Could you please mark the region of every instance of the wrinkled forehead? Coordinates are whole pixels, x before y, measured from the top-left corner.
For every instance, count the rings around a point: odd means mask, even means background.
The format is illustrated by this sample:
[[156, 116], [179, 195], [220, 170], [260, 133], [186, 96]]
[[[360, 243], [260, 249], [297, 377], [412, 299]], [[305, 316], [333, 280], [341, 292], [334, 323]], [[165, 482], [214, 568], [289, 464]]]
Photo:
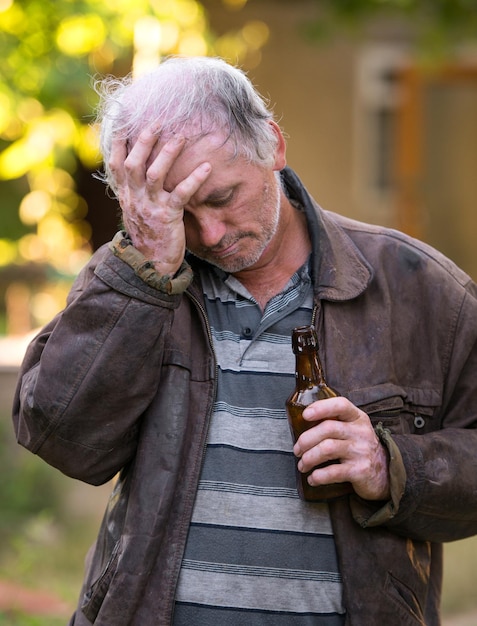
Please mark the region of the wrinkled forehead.
[[[197, 132], [197, 129], [189, 128], [184, 128], [179, 131], [162, 131], [159, 129], [153, 131], [157, 138], [152, 150], [150, 160], [155, 158], [166, 144], [176, 138], [183, 138], [185, 139], [183, 148], [177, 160], [187, 159], [193, 161], [206, 161], [211, 159], [215, 160], [219, 158], [225, 161], [233, 161], [238, 155], [237, 150], [231, 139], [223, 132], [217, 131], [212, 131], [208, 133]], [[134, 141], [128, 139], [129, 149], [131, 149], [137, 139]]]
[[[206, 135], [196, 140], [186, 140], [182, 151], [174, 161], [168, 171], [165, 183], [165, 188], [172, 189], [180, 182], [190, 175], [194, 170], [204, 162], [208, 162], [212, 167], [212, 173], [208, 178], [208, 182], [220, 180], [227, 176], [234, 164], [239, 162], [240, 156], [237, 156], [230, 140], [224, 140], [224, 136], [211, 134], [212, 135]], [[161, 143], [155, 148], [157, 155], [161, 148]]]
[[[183, 149], [180, 156], [189, 159], [195, 159], [203, 161], [211, 159], [215, 161], [218, 159], [225, 161], [233, 160], [235, 156], [235, 150], [231, 140], [224, 133], [216, 132], [199, 136], [185, 137], [185, 141]], [[159, 145], [165, 145], [162, 140]]]
[[214, 124], [209, 120], [189, 120], [185, 123], [172, 125], [164, 123], [157, 119], [145, 119], [141, 128], [128, 128], [124, 134], [124, 138], [130, 148], [134, 145], [142, 132], [147, 130], [157, 137], [157, 144], [156, 149], [160, 149], [169, 141], [176, 138], [185, 138], [185, 148], [193, 146], [199, 143], [208, 145], [209, 149], [219, 149], [226, 145], [235, 152], [237, 151], [232, 145], [230, 138], [230, 133]]

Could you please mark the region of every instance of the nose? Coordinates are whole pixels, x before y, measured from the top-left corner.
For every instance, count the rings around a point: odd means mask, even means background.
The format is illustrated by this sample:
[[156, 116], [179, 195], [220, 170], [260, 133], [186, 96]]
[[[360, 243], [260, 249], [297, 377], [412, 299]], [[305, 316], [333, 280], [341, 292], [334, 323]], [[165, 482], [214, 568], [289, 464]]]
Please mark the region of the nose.
[[214, 248], [220, 243], [226, 232], [226, 226], [219, 215], [215, 215], [211, 212], [207, 212], [195, 216], [195, 232], [201, 246], [205, 248]]

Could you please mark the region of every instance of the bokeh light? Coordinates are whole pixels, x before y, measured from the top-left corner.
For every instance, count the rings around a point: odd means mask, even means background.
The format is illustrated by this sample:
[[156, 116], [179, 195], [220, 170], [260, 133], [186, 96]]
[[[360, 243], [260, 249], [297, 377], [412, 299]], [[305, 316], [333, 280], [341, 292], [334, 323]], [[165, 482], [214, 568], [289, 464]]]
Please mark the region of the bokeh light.
[[[260, 60], [260, 48], [267, 42], [268, 30], [263, 22], [248, 22], [241, 30], [216, 38], [211, 31], [203, 5], [194, 0], [84, 0], [81, 12], [77, 3], [63, 2], [45, 4], [43, 0], [0, 0], [0, 44], [2, 48], [2, 76], [0, 80], [0, 181], [5, 191], [0, 224], [0, 271], [12, 263], [21, 268], [25, 264], [37, 263], [52, 269], [54, 276], [62, 276], [71, 282], [73, 276], [92, 253], [91, 230], [88, 220], [88, 207], [77, 188], [77, 174], [80, 169], [93, 172], [101, 167], [97, 129], [93, 122], [97, 98], [92, 84], [98, 75], [141, 74], [160, 62], [163, 56], [173, 54], [192, 56], [197, 55], [218, 54], [251, 67]], [[54, 293], [41, 298], [31, 285], [31, 319], [40, 323], [39, 311], [49, 310]], [[239, 9], [245, 5], [244, 0], [226, 0], [227, 8]], [[5, 325], [2, 321], [5, 307], [0, 298], [0, 334]], [[62, 289], [58, 308], [65, 304]]]

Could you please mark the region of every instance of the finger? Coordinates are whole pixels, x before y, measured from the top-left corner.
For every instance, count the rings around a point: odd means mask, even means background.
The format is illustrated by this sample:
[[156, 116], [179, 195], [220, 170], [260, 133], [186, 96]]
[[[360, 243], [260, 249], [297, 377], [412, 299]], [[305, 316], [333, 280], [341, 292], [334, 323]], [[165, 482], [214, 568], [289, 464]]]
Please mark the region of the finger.
[[[129, 184], [132, 186], [143, 187], [147, 172], [151, 162], [155, 159], [157, 147], [159, 139], [157, 126], [150, 126], [141, 132], [134, 143], [131, 147], [124, 163], [124, 168], [127, 175]], [[182, 138], [182, 145], [184, 140]]]
[[124, 163], [127, 157], [127, 143], [125, 139], [117, 137], [112, 139], [110, 155], [108, 162], [108, 166], [117, 185], [122, 186], [125, 182], [124, 167]]
[[184, 207], [204, 183], [210, 174], [212, 168], [210, 162], [204, 162], [194, 169], [189, 176], [179, 183], [170, 193], [170, 203], [179, 206]]
[[[164, 144], [156, 155], [152, 155], [152, 148], [146, 161], [147, 165], [146, 178], [147, 185], [152, 188], [163, 187], [167, 175], [183, 149], [186, 141], [184, 136], [175, 135]], [[151, 147], [154, 148], [155, 144]]]
[[354, 405], [346, 398], [339, 396], [338, 397], [319, 400], [306, 407], [303, 412], [303, 418], [308, 421], [318, 421], [328, 419], [333, 419], [348, 422], [354, 421], [360, 418], [363, 412]]
[[326, 439], [344, 440], [348, 438], [352, 435], [349, 428], [346, 423], [333, 418], [330, 418], [319, 421], [301, 434], [295, 443], [294, 448], [294, 452], [296, 456], [301, 456], [307, 451], [318, 445]]
[[351, 482], [349, 474], [349, 468], [345, 465], [341, 463], [331, 463], [324, 467], [315, 469], [308, 477], [308, 481], [311, 486], [316, 486], [347, 482]]
[[306, 472], [317, 466], [330, 461], [336, 461], [346, 457], [348, 453], [348, 444], [343, 440], [328, 438], [310, 448], [304, 451], [299, 461], [299, 470]]

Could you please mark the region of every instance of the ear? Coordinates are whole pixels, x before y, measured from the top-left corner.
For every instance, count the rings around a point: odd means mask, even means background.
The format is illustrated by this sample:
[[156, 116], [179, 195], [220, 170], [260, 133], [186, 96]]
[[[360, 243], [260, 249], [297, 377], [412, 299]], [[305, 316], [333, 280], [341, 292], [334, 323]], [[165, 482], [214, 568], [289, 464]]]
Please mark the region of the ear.
[[275, 121], [271, 120], [267, 123], [269, 123], [271, 127], [276, 136], [277, 140], [277, 145], [275, 149], [275, 158], [273, 166], [273, 171], [279, 171], [283, 169], [286, 165], [286, 143], [281, 130], [278, 124]]

